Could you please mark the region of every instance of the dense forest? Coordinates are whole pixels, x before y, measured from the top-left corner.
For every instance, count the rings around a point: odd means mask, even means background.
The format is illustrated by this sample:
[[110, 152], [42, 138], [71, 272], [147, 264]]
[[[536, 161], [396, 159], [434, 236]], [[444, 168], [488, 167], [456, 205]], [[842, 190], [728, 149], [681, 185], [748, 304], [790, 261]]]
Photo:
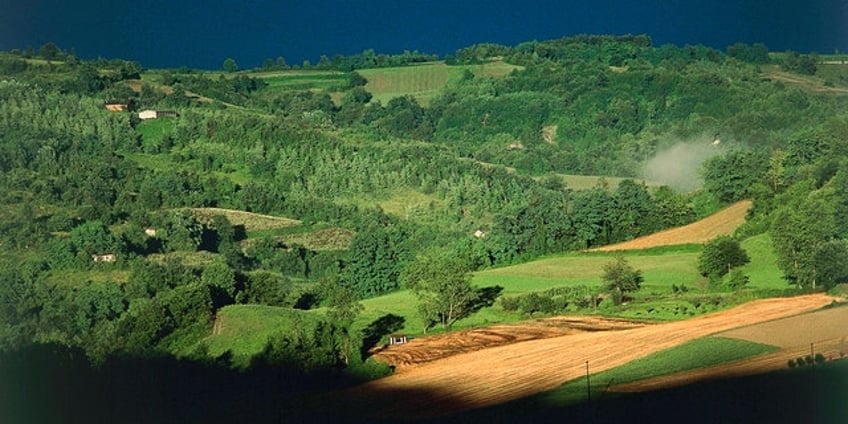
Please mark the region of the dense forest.
[[[338, 375], [355, 364], [377, 374], [386, 370], [363, 364], [363, 336], [350, 330], [360, 300], [404, 289], [419, 289], [427, 267], [446, 267], [448, 276], [431, 276], [463, 281], [468, 272], [624, 241], [687, 223], [740, 199], [754, 199], [743, 235], [769, 233], [788, 286], [828, 288], [848, 277], [848, 70], [821, 64], [819, 56], [769, 52], [765, 46], [737, 44], [723, 52], [704, 46], [654, 46], [648, 36], [581, 36], [507, 46], [480, 43], [443, 58], [448, 68], [506, 62], [515, 69], [504, 77], [466, 71], [426, 102], [407, 94], [383, 103], [373, 99], [361, 69], [419, 65], [439, 59], [428, 54], [378, 55], [372, 49], [356, 55], [324, 57], [318, 64], [289, 67], [284, 60], [268, 61], [262, 69], [237, 71], [230, 62], [223, 72], [184, 69], [154, 70], [126, 60], [81, 61], [51, 43], [37, 50], [0, 52], [0, 247], [0, 351], [64, 346], [103, 366], [121, 368], [135, 357], [175, 357], [229, 364], [227, 357], [211, 358], [200, 348], [186, 349], [211, 332], [217, 311], [230, 304], [283, 306], [302, 321], [300, 331], [279, 333], [247, 367], [277, 366], [300, 375]], [[343, 231], [350, 239], [331, 247], [289, 240], [293, 230], [257, 230], [212, 211], [227, 209], [298, 220], [298, 232]], [[265, 76], [268, 72], [321, 72], [332, 84], [281, 89]], [[567, 174], [625, 178], [586, 189], [569, 188]], [[683, 150], [688, 168], [666, 176], [651, 169], [671, 166], [655, 160]], [[142, 121], [137, 112], [148, 109], [173, 112], [161, 119]], [[131, 111], [108, 112], [106, 103], [124, 103]], [[430, 324], [449, 320], [437, 313]]]

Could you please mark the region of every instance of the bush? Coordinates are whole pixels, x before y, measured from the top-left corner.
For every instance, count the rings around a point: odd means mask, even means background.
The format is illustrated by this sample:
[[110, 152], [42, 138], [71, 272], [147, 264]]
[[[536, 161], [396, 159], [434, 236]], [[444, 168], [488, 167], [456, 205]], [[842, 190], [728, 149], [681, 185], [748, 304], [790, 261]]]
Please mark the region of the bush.
[[737, 290], [748, 284], [750, 278], [740, 270], [736, 269], [731, 271], [730, 278], [726, 285], [733, 290]]
[[501, 307], [506, 311], [510, 312], [514, 312], [518, 310], [520, 302], [519, 299], [521, 298], [516, 296], [517, 297], [504, 297], [500, 299]]

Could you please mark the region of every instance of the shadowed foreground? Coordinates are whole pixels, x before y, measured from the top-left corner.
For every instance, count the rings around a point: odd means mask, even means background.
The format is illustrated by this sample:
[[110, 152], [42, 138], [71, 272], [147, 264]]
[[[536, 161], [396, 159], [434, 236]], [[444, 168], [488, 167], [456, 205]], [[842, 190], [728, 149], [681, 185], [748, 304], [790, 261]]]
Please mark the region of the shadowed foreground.
[[585, 361], [590, 361], [591, 372], [600, 372], [691, 340], [734, 328], [798, 314], [821, 308], [834, 300], [822, 293], [788, 298], [778, 298], [758, 300], [716, 313], [683, 321], [659, 324], [614, 332], [586, 333], [525, 342], [457, 355], [408, 369], [398, 374], [315, 399], [310, 406], [324, 405], [334, 411], [379, 420], [433, 418], [479, 408], [488, 407], [526, 397], [548, 390], [585, 374]]

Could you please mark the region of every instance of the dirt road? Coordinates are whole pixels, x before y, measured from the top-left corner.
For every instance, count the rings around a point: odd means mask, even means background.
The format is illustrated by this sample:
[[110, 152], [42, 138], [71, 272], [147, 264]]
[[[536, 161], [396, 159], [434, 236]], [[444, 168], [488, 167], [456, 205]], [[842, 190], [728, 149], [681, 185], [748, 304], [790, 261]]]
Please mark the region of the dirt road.
[[[397, 374], [335, 393], [320, 400], [322, 404], [331, 403], [341, 408], [356, 405], [356, 413], [383, 420], [426, 418], [502, 403], [552, 389], [566, 381], [582, 376], [585, 372], [585, 361], [589, 360], [591, 372], [598, 372], [618, 366], [660, 350], [672, 347], [694, 339], [739, 327], [790, 316], [818, 309], [832, 302], [833, 298], [822, 293], [791, 298], [778, 298], [758, 300], [723, 311], [683, 321], [649, 325], [616, 331], [586, 332], [515, 343], [454, 355], [407, 368]], [[422, 350], [427, 346], [420, 341]]]

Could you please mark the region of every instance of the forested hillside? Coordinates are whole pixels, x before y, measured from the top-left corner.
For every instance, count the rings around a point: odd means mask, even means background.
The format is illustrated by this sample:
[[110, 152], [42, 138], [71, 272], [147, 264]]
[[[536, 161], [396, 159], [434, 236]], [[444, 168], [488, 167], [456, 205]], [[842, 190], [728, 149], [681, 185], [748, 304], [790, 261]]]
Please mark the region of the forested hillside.
[[[581, 36], [509, 46], [483, 44], [461, 49], [437, 65], [448, 69], [442, 86], [424, 102], [415, 96], [427, 83], [412, 83], [408, 94], [383, 102], [374, 100], [375, 85], [356, 70], [378, 70], [392, 66], [421, 66], [438, 58], [424, 54], [334, 56], [307, 68], [268, 63], [264, 69], [216, 72], [185, 69], [148, 69], [126, 60], [81, 61], [63, 51], [0, 53], [0, 289], [0, 351], [52, 343], [81, 350], [95, 363], [125, 356], [167, 355], [209, 359], [201, 340], [212, 332], [218, 310], [231, 305], [277, 306], [296, 329], [273, 336], [252, 365], [282, 365], [298, 372], [339, 371], [362, 362], [362, 338], [350, 329], [362, 299], [406, 289], [428, 291], [417, 284], [434, 277], [461, 281], [468, 272], [624, 241], [690, 222], [736, 200], [754, 199], [743, 235], [770, 234], [779, 265], [789, 282], [800, 287], [828, 288], [848, 278], [848, 65], [821, 63], [815, 55], [770, 55], [764, 46], [734, 45], [725, 52], [702, 46], [654, 46], [648, 36]], [[590, 190], [569, 188], [569, 174], [626, 178], [612, 186], [604, 177]], [[167, 112], [157, 119], [141, 120], [138, 113], [148, 109]], [[445, 276], [426, 275], [433, 262], [447, 267]], [[511, 73], [486, 72], [487, 64], [510, 67]], [[107, 111], [106, 103], [127, 104], [129, 111]], [[426, 261], [450, 256], [450, 263]]]

